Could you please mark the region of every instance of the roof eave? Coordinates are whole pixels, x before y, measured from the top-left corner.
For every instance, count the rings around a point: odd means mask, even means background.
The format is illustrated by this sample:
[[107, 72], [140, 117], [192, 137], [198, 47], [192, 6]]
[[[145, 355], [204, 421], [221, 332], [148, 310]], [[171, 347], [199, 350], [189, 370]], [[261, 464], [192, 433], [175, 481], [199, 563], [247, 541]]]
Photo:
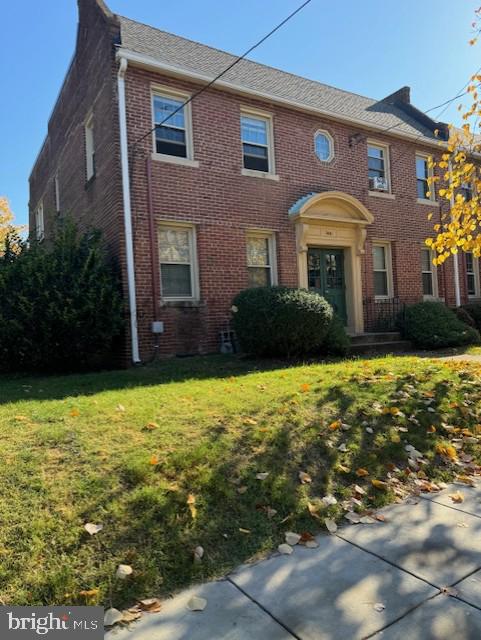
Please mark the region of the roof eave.
[[[319, 115], [334, 121], [355, 125], [366, 130], [384, 133], [397, 138], [405, 139], [438, 148], [447, 144], [445, 141], [431, 139], [424, 136], [415, 136], [402, 131], [397, 131], [392, 128], [381, 127], [369, 122], [313, 107], [264, 92], [259, 91], [220, 79], [215, 82], [215, 87], [234, 93], [257, 98], [307, 113]], [[151, 57], [119, 46], [116, 54], [117, 58], [123, 57], [134, 66], [142, 68], [161, 72], [166, 75], [207, 84], [212, 81], [213, 77], [194, 71], [162, 62]]]

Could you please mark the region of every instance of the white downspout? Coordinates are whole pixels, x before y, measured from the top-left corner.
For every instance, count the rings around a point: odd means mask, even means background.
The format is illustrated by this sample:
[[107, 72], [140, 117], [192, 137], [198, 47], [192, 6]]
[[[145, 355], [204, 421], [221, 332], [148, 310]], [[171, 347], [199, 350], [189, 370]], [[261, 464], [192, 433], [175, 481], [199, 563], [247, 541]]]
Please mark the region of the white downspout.
[[124, 219], [127, 271], [128, 293], [129, 297], [130, 319], [132, 359], [134, 364], [140, 363], [137, 321], [136, 292], [133, 241], [131, 207], [128, 148], [125, 91], [125, 76], [128, 64], [127, 60], [121, 56], [118, 74], [118, 96], [120, 139], [121, 164], [123, 199]]
[[[460, 307], [461, 305], [460, 285], [459, 274], [459, 267], [458, 252], [453, 256], [454, 260], [454, 279], [455, 299], [456, 307]], [[450, 204], [453, 209], [455, 202], [454, 193], [451, 193]], [[452, 175], [452, 166], [450, 160], [448, 169], [451, 177]]]

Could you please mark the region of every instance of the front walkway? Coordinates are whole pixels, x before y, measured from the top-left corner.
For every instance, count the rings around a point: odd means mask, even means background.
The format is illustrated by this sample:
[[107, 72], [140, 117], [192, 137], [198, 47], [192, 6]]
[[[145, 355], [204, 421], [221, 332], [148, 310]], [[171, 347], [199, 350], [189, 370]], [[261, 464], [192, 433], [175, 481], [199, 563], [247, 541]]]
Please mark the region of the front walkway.
[[[342, 526], [335, 535], [318, 535], [319, 547], [312, 549], [296, 546], [292, 555], [275, 555], [254, 565], [243, 565], [223, 580], [198, 586], [164, 602], [160, 613], [147, 615], [129, 630], [113, 631], [108, 636], [109, 640], [296, 640], [351, 640], [372, 638], [376, 640], [479, 640], [481, 636], [481, 489], [456, 484], [437, 494], [413, 498], [380, 511], [385, 517], [385, 522]], [[186, 606], [193, 595], [206, 599], [206, 608], [201, 612], [191, 612]], [[449, 495], [458, 490], [464, 495], [464, 502], [455, 505]]]

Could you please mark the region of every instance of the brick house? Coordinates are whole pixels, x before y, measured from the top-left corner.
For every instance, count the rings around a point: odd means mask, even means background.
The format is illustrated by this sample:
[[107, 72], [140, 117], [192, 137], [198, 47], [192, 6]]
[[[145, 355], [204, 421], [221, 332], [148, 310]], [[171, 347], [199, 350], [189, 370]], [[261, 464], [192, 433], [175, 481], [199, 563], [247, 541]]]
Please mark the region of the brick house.
[[[48, 124], [48, 133], [30, 176], [30, 227], [39, 239], [48, 238], [58, 217], [69, 214], [81, 225], [100, 228], [121, 266], [129, 317], [124, 355], [135, 362], [150, 358], [157, 348], [162, 355], [219, 351], [221, 334], [228, 326], [232, 296], [250, 285], [269, 283], [313, 288], [329, 298], [353, 334], [376, 329], [380, 317], [394, 313], [401, 303], [436, 297], [454, 306], [456, 298], [454, 259], [435, 269], [423, 241], [433, 230], [428, 214], [438, 221], [442, 205], [427, 191], [428, 156], [438, 154], [447, 129], [412, 106], [407, 86], [381, 100], [373, 100], [245, 60], [185, 106], [180, 106], [235, 59], [232, 55], [112, 14], [102, 0], [78, 0], [79, 20], [76, 50]], [[458, 260], [459, 301], [480, 297], [480, 270], [476, 259], [463, 253]], [[162, 321], [164, 332], [157, 336], [153, 325]], [[154, 128], [177, 108], [182, 108], [160, 127]]]

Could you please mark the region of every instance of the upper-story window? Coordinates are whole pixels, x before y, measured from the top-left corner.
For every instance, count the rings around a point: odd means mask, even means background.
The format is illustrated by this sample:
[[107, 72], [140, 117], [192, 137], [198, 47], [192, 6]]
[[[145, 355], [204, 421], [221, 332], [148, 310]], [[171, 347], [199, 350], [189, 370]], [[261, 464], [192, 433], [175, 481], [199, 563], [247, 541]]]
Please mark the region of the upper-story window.
[[329, 162], [333, 159], [334, 155], [334, 146], [332, 136], [326, 131], [320, 131], [322, 130], [316, 132], [314, 139], [315, 152], [319, 160], [323, 162]]
[[385, 145], [374, 143], [368, 143], [368, 165], [369, 189], [374, 191], [389, 192], [390, 188], [389, 163], [389, 148]]
[[37, 241], [43, 240], [44, 236], [44, 216], [43, 203], [41, 200], [35, 211], [35, 236]]
[[87, 182], [94, 177], [96, 172], [95, 158], [94, 123], [94, 119], [92, 113], [87, 119], [85, 123], [85, 139], [86, 161], [86, 176]]
[[192, 136], [191, 127], [190, 104], [186, 105], [185, 103], [189, 96], [184, 94], [161, 90], [155, 90], [153, 97], [153, 113], [155, 129], [155, 153], [182, 158], [192, 158]]
[[480, 297], [480, 285], [479, 262], [477, 258], [475, 258], [472, 252], [466, 252], [465, 255], [466, 265], [466, 269], [467, 291], [469, 297], [476, 298]]
[[272, 125], [271, 118], [246, 111], [241, 114], [241, 136], [243, 152], [243, 169], [266, 173], [274, 173], [272, 143]]
[[434, 201], [434, 185], [430, 186], [428, 180], [432, 175], [432, 170], [429, 165], [429, 157], [421, 154], [416, 154], [416, 168], [417, 190], [417, 196], [418, 200], [425, 200]]

